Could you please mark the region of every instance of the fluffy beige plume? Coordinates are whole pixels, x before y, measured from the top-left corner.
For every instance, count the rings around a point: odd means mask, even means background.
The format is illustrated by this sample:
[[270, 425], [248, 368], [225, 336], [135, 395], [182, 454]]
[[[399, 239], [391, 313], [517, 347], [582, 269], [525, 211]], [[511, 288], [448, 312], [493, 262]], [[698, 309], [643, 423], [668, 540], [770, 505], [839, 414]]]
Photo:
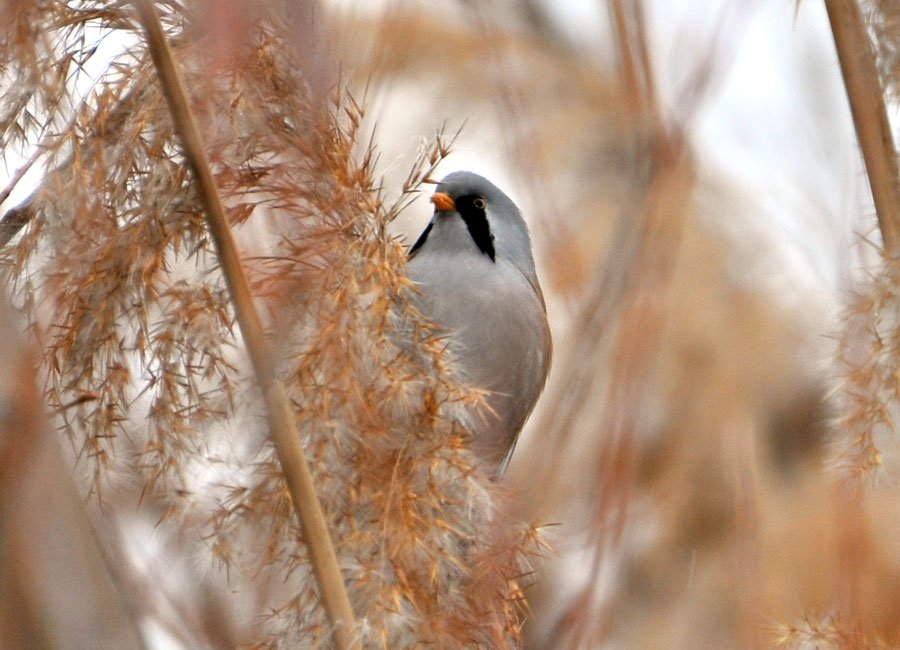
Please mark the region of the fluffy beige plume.
[[[216, 21], [212, 7], [171, 5], [163, 18], [196, 113], [211, 165], [272, 340], [366, 648], [517, 647], [522, 616], [520, 580], [537, 535], [499, 515], [500, 488], [479, 471], [466, 448], [466, 423], [481, 397], [458, 386], [445, 362], [441, 338], [409, 306], [404, 249], [387, 233], [388, 224], [448, 151], [443, 135], [424, 153], [392, 208], [375, 178], [375, 147], [359, 140], [364, 107], [342, 89], [321, 42], [309, 40], [307, 17], [284, 2], [240, 6], [229, 21], [235, 41], [211, 46], [205, 24]], [[0, 107], [0, 132], [24, 149], [35, 145], [35, 120], [51, 131], [66, 122], [43, 149], [46, 178], [18, 214], [29, 218], [2, 253], [3, 270], [43, 352], [41, 367], [48, 401], [56, 408], [89, 391], [99, 398], [61, 410], [57, 422], [94, 497], [112, 509], [136, 502], [195, 549], [202, 568], [225, 574], [242, 635], [249, 647], [327, 648], [331, 637], [282, 475], [267, 439], [260, 397], [236, 336], [234, 314], [204, 225], [203, 214], [157, 79], [131, 12], [117, 3], [85, 2], [73, 7], [37, 0], [8, 11], [15, 37], [2, 42], [18, 82], [33, 85], [37, 107], [10, 99]], [[122, 50], [82, 101], [55, 71], [87, 64], [92, 35], [121, 40]]]

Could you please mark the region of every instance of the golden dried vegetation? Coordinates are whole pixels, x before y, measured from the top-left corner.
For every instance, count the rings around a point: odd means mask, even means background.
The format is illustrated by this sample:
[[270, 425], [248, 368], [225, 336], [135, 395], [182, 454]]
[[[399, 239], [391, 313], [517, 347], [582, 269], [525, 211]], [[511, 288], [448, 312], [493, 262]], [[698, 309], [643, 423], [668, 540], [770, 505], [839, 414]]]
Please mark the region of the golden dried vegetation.
[[[611, 46], [618, 78], [558, 29], [535, 2], [450, 4], [440, 16], [409, 3], [355, 16], [330, 3], [173, 1], [156, 3], [241, 261], [235, 270], [209, 235], [207, 202], [170, 103], [172, 89], [152, 60], [138, 13], [127, 2], [21, 0], [0, 6], [0, 145], [10, 181], [0, 192], [0, 274], [3, 278], [0, 353], [0, 647], [150, 647], [161, 633], [188, 647], [516, 648], [900, 648], [897, 407], [900, 349], [894, 228], [897, 191], [877, 116], [896, 101], [900, 40], [896, 2], [865, 3], [865, 32], [840, 17], [856, 3], [828, 1], [866, 163], [883, 171], [872, 180], [886, 249], [853, 292], [820, 297], [774, 288], [748, 270], [779, 262], [772, 249], [782, 233], [758, 238], [747, 225], [759, 209], [754, 196], [698, 159], [691, 124], [729, 70], [731, 39], [752, 9], [723, 12], [715, 39], [685, 54], [682, 102], [672, 109], [661, 99], [643, 4], [608, 1]], [[466, 448], [466, 422], [481, 399], [454, 381], [438, 332], [409, 308], [399, 232], [411, 231], [409, 207], [455, 148], [471, 151], [473, 144], [507, 169], [532, 225], [558, 351], [551, 381], [502, 484], [485, 477]], [[283, 384], [357, 628], [337, 636], [320, 597], [323, 571], [310, 556], [311, 533], [296, 517], [291, 465], [271, 442], [272, 416], [265, 406], [273, 380]], [[249, 307], [268, 334], [263, 369], [251, 362], [241, 333]], [[253, 301], [241, 307], [227, 273], [245, 273]], [[402, 130], [438, 134], [411, 157]], [[838, 301], [844, 316], [827, 319]]]

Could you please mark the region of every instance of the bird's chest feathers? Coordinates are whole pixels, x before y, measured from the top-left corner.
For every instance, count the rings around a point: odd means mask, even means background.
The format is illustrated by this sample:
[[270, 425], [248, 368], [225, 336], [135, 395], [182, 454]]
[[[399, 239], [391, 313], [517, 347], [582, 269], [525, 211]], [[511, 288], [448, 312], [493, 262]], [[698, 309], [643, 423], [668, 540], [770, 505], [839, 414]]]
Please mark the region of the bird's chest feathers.
[[531, 349], [543, 334], [543, 307], [532, 286], [510, 262], [500, 259], [493, 262], [485, 255], [469, 252], [452, 254], [420, 255], [409, 262], [409, 276], [422, 292], [416, 299], [424, 315], [448, 331], [451, 350], [464, 370], [477, 385], [488, 388], [500, 381], [505, 384], [506, 378], [499, 377], [498, 373], [516, 373], [516, 366], [527, 362], [537, 352]]

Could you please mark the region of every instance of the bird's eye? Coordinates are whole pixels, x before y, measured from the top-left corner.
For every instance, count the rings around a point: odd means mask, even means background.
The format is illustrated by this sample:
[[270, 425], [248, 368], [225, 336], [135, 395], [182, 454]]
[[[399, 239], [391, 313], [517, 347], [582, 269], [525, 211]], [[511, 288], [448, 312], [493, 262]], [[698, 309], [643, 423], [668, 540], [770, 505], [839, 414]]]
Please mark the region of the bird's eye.
[[486, 205], [485, 201], [481, 198], [475, 198], [473, 202], [474, 207], [479, 210], [484, 210], [486, 206]]

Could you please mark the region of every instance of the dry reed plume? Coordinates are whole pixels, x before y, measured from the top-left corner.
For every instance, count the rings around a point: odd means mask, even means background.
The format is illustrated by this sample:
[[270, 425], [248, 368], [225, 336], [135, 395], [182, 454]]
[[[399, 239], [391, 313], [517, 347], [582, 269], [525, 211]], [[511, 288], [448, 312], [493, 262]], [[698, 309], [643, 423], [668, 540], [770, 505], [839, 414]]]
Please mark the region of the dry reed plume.
[[[177, 531], [182, 544], [203, 546], [203, 570], [227, 574], [244, 645], [256, 647], [326, 647], [332, 642], [305, 545], [259, 405], [262, 400], [236, 337], [235, 313], [204, 223], [202, 204], [133, 11], [117, 3], [87, 2], [76, 5], [27, 1], [4, 9], [11, 26], [3, 40], [6, 83], [0, 126], [5, 153], [32, 152], [47, 171], [37, 191], [4, 223], [10, 244], [3, 249], [3, 273], [40, 354], [40, 375], [46, 398], [97, 503], [110, 506], [138, 498], [166, 530]], [[341, 87], [322, 46], [298, 39], [309, 34], [307, 9], [262, 4], [233, 7], [234, 42], [213, 47], [202, 27], [218, 9], [168, 3], [162, 18], [185, 80], [217, 186], [241, 249], [259, 309], [275, 343], [275, 353], [365, 647], [515, 647], [521, 622], [519, 578], [535, 534], [505, 522], [496, 509], [497, 488], [473, 464], [465, 443], [467, 412], [480, 401], [452, 381], [443, 361], [441, 338], [407, 306], [403, 247], [388, 234], [388, 225], [448, 151], [443, 135], [422, 154], [395, 203], [388, 205], [374, 177], [375, 150], [359, 138], [365, 108]], [[122, 50], [82, 98], [73, 84], [97, 47], [117, 38]]]

